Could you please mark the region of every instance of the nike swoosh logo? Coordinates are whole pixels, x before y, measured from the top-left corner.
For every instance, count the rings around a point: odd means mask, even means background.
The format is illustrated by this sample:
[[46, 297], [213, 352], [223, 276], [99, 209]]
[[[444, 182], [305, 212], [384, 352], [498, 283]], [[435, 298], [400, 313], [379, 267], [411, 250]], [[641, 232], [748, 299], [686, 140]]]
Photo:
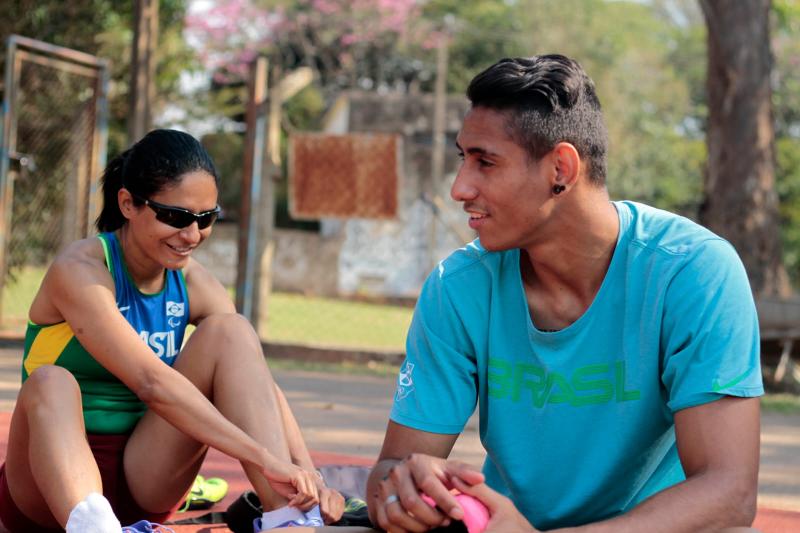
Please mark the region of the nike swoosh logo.
[[124, 307], [119, 307], [119, 311], [122, 312], [126, 311], [130, 309], [130, 306], [122, 306]]
[[721, 386], [715, 378], [712, 384], [712, 391], [717, 392], [734, 386], [743, 380], [752, 372], [752, 368], [747, 370], [743, 373], [732, 380], [722, 385]]

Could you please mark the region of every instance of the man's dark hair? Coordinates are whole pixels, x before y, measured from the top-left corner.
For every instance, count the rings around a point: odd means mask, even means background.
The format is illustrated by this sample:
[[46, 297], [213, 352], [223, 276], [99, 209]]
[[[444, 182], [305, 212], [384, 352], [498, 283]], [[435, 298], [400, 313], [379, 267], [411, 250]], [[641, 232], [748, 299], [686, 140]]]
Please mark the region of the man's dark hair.
[[560, 142], [568, 142], [574, 145], [582, 159], [589, 162], [588, 175], [590, 181], [598, 185], [605, 184], [606, 172], [607, 132], [593, 82], [577, 62], [562, 55], [553, 54], [521, 58], [505, 58], [478, 74], [471, 82], [466, 92], [473, 107], [483, 107], [507, 113], [510, 136], [521, 146], [527, 149], [533, 161], [538, 161]]

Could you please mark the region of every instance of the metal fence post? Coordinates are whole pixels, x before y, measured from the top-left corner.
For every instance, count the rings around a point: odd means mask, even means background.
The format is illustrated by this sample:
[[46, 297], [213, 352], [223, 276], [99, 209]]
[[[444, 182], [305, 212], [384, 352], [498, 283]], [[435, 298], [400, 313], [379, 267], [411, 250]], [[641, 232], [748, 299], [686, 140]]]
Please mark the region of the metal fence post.
[[92, 156], [90, 164], [90, 181], [87, 211], [87, 233], [91, 233], [94, 222], [99, 214], [102, 203], [102, 193], [98, 187], [100, 174], [106, 165], [107, 157], [108, 131], [108, 93], [110, 74], [109, 62], [100, 60], [98, 76], [96, 81], [94, 98], [95, 122], [94, 132], [92, 140]]
[[12, 136], [12, 112], [15, 93], [14, 72], [15, 74], [14, 62], [16, 43], [16, 39], [14, 34], [7, 39], [4, 81], [4, 94], [2, 108], [2, 125], [0, 129], [0, 136], [2, 140], [0, 147], [0, 324], [3, 320], [2, 313], [3, 290], [5, 286], [7, 255], [8, 242], [10, 238], [11, 222], [11, 197], [13, 190], [10, 175], [10, 156]]
[[251, 66], [251, 73], [247, 111], [247, 126], [240, 212], [236, 296], [237, 309], [257, 327], [254, 321], [254, 297], [259, 219], [258, 207], [260, 203], [263, 166], [263, 151], [266, 133], [266, 118], [264, 114], [264, 103], [266, 99], [268, 63], [266, 57], [259, 57]]

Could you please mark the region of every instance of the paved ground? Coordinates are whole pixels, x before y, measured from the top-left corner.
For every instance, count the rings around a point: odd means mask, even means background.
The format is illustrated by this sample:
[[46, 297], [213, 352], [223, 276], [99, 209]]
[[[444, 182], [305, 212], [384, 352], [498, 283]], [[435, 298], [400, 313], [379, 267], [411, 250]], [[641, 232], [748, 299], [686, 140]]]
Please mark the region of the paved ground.
[[[276, 379], [284, 390], [298, 419], [310, 448], [315, 450], [374, 458], [379, 452], [390, 407], [390, 398], [394, 388], [393, 379], [339, 374], [279, 370], [275, 372]], [[768, 413], [762, 417], [761, 473], [759, 479], [759, 505], [772, 508], [800, 511], [800, 415], [791, 416]], [[20, 347], [0, 345], [0, 411], [12, 411], [19, 385]], [[484, 455], [478, 439], [477, 422], [474, 418], [455, 446], [454, 456], [474, 464], [481, 464]]]

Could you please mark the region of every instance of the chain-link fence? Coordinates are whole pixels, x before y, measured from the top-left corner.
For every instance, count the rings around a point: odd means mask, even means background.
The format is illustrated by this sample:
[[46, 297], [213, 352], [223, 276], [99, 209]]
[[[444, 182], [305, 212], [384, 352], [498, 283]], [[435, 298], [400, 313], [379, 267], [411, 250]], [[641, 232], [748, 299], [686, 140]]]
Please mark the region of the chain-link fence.
[[104, 162], [104, 125], [105, 64], [91, 56], [12, 35], [7, 43], [6, 72], [4, 88], [3, 146], [0, 179], [2, 201], [3, 235], [0, 262], [3, 328], [17, 330], [24, 326], [28, 309], [48, 264], [63, 246], [86, 235], [91, 228], [95, 183]]

